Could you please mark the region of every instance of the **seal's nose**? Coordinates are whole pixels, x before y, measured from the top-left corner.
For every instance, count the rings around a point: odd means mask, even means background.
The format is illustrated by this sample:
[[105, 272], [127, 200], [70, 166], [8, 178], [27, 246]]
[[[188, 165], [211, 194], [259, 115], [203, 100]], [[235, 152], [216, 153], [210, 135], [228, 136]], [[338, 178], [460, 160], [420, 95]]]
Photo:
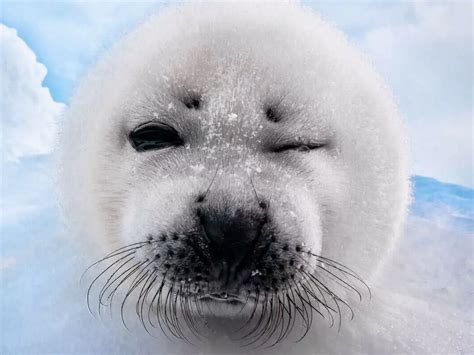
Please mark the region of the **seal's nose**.
[[208, 207], [199, 211], [199, 217], [203, 232], [206, 238], [213, 261], [224, 262], [231, 268], [239, 264], [245, 258], [258, 242], [261, 230], [266, 218], [266, 211], [246, 210], [239, 209], [235, 210]]

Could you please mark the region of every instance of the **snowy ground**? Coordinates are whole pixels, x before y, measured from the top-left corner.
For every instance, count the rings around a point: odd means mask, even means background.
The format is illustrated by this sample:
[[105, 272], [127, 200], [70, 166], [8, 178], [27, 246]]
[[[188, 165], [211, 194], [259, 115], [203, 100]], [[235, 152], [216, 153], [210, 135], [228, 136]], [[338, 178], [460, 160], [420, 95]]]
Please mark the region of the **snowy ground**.
[[[33, 158], [14, 163], [4, 163], [2, 191], [1, 258], [0, 264], [1, 298], [1, 342], [0, 353], [33, 353], [102, 352], [113, 349], [124, 352], [137, 352], [137, 340], [142, 338], [142, 346], [145, 335], [131, 334], [121, 328], [111, 331], [110, 327], [92, 318], [87, 311], [84, 295], [79, 289], [79, 276], [86, 262], [79, 250], [61, 229], [58, 215], [54, 200], [54, 184], [50, 178], [53, 170], [49, 158]], [[439, 316], [443, 324], [426, 325], [432, 333], [439, 329], [441, 335], [451, 334], [445, 349], [468, 354], [474, 350], [472, 341], [465, 337], [472, 329], [473, 319], [473, 237], [474, 215], [473, 211], [474, 191], [460, 186], [443, 184], [433, 179], [414, 176], [415, 197], [407, 223], [405, 235], [398, 246], [397, 256], [387, 266], [385, 281], [375, 289], [395, 297], [387, 306], [387, 317], [392, 316], [392, 312], [399, 313], [408, 304], [420, 312], [430, 312]]]
[[[53, 132], [47, 124], [56, 121], [56, 112], [69, 98], [79, 79], [101, 53], [125, 32], [134, 27], [153, 10], [162, 6], [164, 2], [142, 1], [122, 2], [4, 1], [0, 13], [0, 21], [11, 28], [2, 43], [2, 126], [2, 154], [15, 150], [18, 162], [1, 161], [0, 242], [0, 353], [102, 353], [106, 352], [145, 353], [143, 344], [148, 343], [156, 351], [149, 337], [129, 333], [121, 328], [113, 330], [90, 317], [85, 304], [85, 296], [79, 287], [79, 277], [87, 262], [80, 250], [61, 228], [54, 196], [53, 170], [49, 156], [26, 158], [18, 153], [39, 154], [52, 145], [50, 140], [42, 141]], [[349, 39], [366, 52], [393, 91], [410, 131], [417, 171], [451, 181], [472, 182], [472, 49], [472, 4], [468, 2], [379, 2], [359, 1], [349, 2], [309, 1], [308, 4], [346, 33]], [[413, 335], [408, 338], [440, 344], [440, 348], [421, 347], [426, 352], [474, 353], [473, 268], [474, 190], [442, 183], [430, 178], [414, 177], [415, 195], [403, 240], [399, 243], [395, 258], [389, 262], [379, 285], [373, 285], [374, 298], [369, 307], [384, 306], [385, 327], [376, 323], [364, 350], [376, 351], [368, 343], [380, 344], [379, 334], [385, 332], [388, 337], [401, 334], [399, 318], [404, 318], [409, 326], [402, 330]], [[378, 346], [379, 353], [397, 350]], [[140, 338], [142, 348], [136, 347]]]

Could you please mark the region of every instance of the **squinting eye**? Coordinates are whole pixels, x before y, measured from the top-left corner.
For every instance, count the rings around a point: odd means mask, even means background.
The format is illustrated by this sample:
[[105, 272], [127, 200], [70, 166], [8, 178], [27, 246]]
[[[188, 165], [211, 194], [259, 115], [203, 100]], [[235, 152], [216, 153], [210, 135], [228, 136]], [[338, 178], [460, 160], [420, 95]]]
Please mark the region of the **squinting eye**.
[[149, 150], [161, 149], [173, 146], [180, 146], [184, 143], [178, 132], [172, 127], [163, 123], [157, 122], [149, 122], [136, 127], [129, 135], [129, 140], [136, 151], [141, 152]]
[[325, 147], [327, 145], [324, 143], [305, 143], [307, 144], [299, 143], [289, 143], [291, 144], [286, 144], [272, 149], [272, 152], [277, 153], [292, 150], [304, 152], [321, 148]]

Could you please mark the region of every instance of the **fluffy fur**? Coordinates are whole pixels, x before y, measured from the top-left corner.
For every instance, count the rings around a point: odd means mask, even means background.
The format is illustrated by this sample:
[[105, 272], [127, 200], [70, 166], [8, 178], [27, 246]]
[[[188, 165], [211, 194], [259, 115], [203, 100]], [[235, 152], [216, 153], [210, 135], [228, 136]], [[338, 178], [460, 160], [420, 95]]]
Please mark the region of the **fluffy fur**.
[[[120, 251], [134, 252], [134, 260], [146, 266], [126, 281], [143, 293], [155, 287], [148, 254], [188, 251], [174, 235], [186, 237], [196, 223], [195, 211], [196, 197], [203, 193], [213, 205], [234, 215], [242, 210], [252, 210], [260, 200], [266, 201], [275, 237], [272, 244], [284, 274], [290, 275], [295, 266], [289, 260], [299, 253], [308, 269], [307, 279], [320, 268], [320, 278], [330, 290], [338, 289], [339, 294], [366, 294], [364, 283], [372, 284], [399, 235], [409, 195], [407, 160], [403, 127], [390, 93], [361, 54], [349, 45], [343, 35], [310, 12], [296, 5], [213, 5], [189, 5], [167, 9], [127, 36], [102, 59], [86, 78], [71, 101], [61, 139], [61, 172], [64, 207], [76, 238], [82, 239], [93, 259], [123, 247], [111, 257], [125, 256]], [[186, 137], [184, 147], [141, 152], [134, 150], [128, 138], [134, 128], [148, 121], [166, 122]], [[300, 349], [307, 349], [308, 344], [318, 344], [321, 351], [329, 351], [325, 328], [328, 323], [318, 319], [307, 330], [313, 333]], [[354, 301], [350, 295], [336, 299], [323, 289], [321, 296], [332, 297], [333, 305], [320, 301], [320, 312]], [[280, 148], [308, 141], [324, 143], [324, 147], [307, 151]], [[99, 298], [114, 288], [109, 286], [112, 275], [98, 287]], [[299, 328], [304, 328], [310, 315], [298, 314], [301, 305], [293, 309], [293, 317], [302, 318]], [[167, 260], [175, 274], [179, 276], [177, 255], [169, 255]], [[218, 327], [224, 327], [229, 308], [219, 309]], [[151, 300], [132, 293], [129, 298], [138, 298], [137, 309]], [[152, 246], [134, 249], [135, 243], [147, 242]], [[200, 100], [198, 109], [189, 106], [193, 99]], [[282, 291], [269, 286], [272, 297]], [[174, 281], [162, 284], [164, 288], [173, 288]], [[249, 292], [256, 293], [258, 288], [253, 282]], [[191, 271], [193, 285], [199, 273]], [[284, 246], [291, 248], [293, 254], [285, 253]], [[261, 284], [271, 283], [261, 275]], [[195, 265], [184, 256], [184, 264]], [[278, 266], [268, 259], [269, 268]], [[294, 285], [304, 283], [304, 275]], [[344, 312], [335, 309], [336, 318]], [[304, 312], [316, 312], [308, 306]]]

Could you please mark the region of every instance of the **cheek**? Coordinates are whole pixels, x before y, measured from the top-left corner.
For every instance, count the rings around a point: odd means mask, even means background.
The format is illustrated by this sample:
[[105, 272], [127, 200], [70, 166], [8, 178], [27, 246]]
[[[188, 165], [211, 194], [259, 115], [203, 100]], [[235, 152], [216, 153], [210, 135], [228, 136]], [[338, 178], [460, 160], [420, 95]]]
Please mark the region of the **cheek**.
[[145, 240], [148, 235], [159, 235], [160, 233], [178, 230], [188, 225], [193, 216], [193, 207], [194, 197], [198, 189], [198, 182], [189, 178], [183, 178], [181, 179], [175, 179], [157, 180], [147, 184], [144, 179], [142, 184], [129, 193], [122, 220], [122, 232], [121, 239], [125, 242], [130, 243]]
[[298, 219], [298, 225], [300, 226], [301, 240], [309, 250], [315, 253], [319, 253], [321, 251], [322, 243], [322, 226], [320, 206], [314, 198], [315, 192], [308, 189], [298, 189], [297, 191], [293, 191], [292, 196], [294, 196], [297, 203], [294, 204], [294, 212]]
[[270, 210], [272, 219], [283, 240], [287, 239], [292, 244], [304, 244], [305, 247], [315, 253], [321, 252], [322, 238], [322, 227], [319, 203], [315, 197], [315, 192], [305, 185], [303, 181], [299, 181], [296, 183], [286, 184], [280, 189], [276, 189], [270, 196], [271, 206]]

